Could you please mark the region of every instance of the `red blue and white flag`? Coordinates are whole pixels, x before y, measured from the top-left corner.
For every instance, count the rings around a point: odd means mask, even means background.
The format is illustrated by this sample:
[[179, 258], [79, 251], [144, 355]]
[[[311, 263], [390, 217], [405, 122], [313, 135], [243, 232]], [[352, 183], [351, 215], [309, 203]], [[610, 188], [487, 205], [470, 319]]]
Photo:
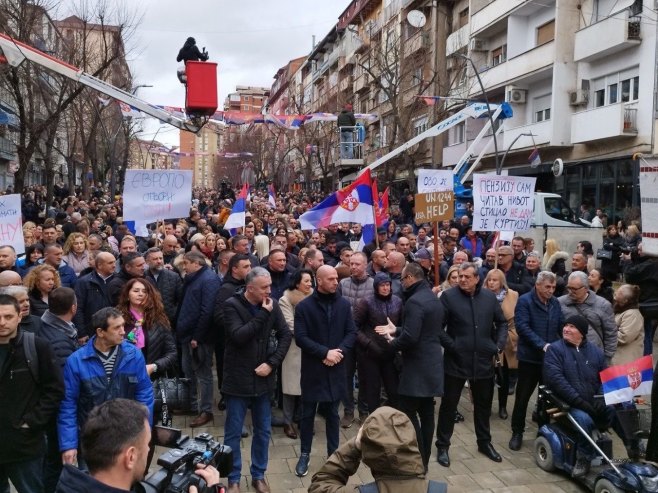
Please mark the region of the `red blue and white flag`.
[[530, 163], [531, 167], [535, 167], [539, 166], [540, 163], [541, 165], [541, 158], [539, 152], [537, 148], [535, 148], [531, 153], [528, 159], [529, 163]]
[[602, 380], [605, 401], [607, 405], [624, 402], [632, 401], [634, 396], [651, 394], [653, 378], [653, 364], [651, 355], [648, 355], [629, 363], [610, 367], [600, 373], [601, 382]]
[[375, 221], [373, 207], [373, 196], [370, 169], [363, 173], [352, 183], [346, 187], [335, 192], [325, 199], [319, 204], [299, 217], [301, 229], [312, 230], [326, 227], [332, 224], [343, 222], [353, 222], [362, 224], [362, 241], [365, 245], [374, 239]]
[[269, 184], [267, 188], [268, 192], [268, 205], [273, 209], [277, 208], [276, 207], [276, 197], [275, 190], [273, 184]]
[[240, 193], [236, 199], [235, 204], [233, 205], [231, 213], [224, 225], [224, 229], [228, 230], [238, 228], [244, 228], [246, 215], [246, 205], [248, 193], [248, 185], [245, 183], [242, 188]]

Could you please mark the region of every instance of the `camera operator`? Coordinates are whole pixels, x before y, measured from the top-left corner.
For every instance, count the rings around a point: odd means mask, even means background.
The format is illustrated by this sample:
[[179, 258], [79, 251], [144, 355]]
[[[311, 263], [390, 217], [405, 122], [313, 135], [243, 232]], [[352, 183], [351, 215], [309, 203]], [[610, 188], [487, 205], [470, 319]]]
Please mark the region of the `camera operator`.
[[[83, 428], [81, 440], [82, 449], [89, 471], [89, 475], [70, 464], [65, 464], [55, 493], [86, 493], [90, 492], [101, 493], [116, 493], [131, 491], [134, 485], [139, 489], [138, 483], [143, 477], [147, 459], [151, 434], [148, 409], [143, 405], [133, 400], [118, 398], [103, 403], [92, 410]], [[219, 472], [213, 467], [209, 465], [204, 468], [201, 464], [195, 473], [203, 478], [210, 487], [219, 484]], [[198, 493], [196, 486], [190, 486], [189, 493]]]

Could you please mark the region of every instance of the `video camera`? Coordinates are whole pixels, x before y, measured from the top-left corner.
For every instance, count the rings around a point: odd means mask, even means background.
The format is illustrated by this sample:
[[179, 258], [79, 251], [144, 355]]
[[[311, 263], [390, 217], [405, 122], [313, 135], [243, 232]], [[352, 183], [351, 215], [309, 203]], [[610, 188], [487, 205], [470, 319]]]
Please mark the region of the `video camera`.
[[139, 483], [138, 492], [143, 493], [187, 493], [191, 485], [195, 485], [199, 493], [210, 493], [216, 491], [214, 486], [209, 488], [203, 478], [195, 474], [197, 464], [213, 465], [219, 472], [221, 477], [227, 477], [232, 468], [232, 451], [230, 447], [220, 444], [209, 433], [202, 433], [193, 438], [186, 435], [181, 436], [180, 431], [176, 429], [156, 426], [154, 430], [157, 444], [173, 447], [158, 458], [157, 463], [161, 468]]

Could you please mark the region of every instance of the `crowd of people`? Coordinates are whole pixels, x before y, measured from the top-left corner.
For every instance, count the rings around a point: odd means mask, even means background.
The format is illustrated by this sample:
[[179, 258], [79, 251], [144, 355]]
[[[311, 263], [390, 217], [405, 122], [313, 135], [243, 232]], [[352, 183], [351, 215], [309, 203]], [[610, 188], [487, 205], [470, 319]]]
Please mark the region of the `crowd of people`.
[[[299, 217], [322, 198], [319, 193], [281, 193], [272, 209], [263, 190], [254, 193], [246, 213], [245, 227], [233, 232], [223, 228], [236, 195], [226, 183], [217, 190], [194, 190], [189, 217], [154, 223], [147, 237], [135, 236], [122, 220], [121, 199], [111, 200], [99, 190], [88, 199], [62, 194], [52, 206], [43, 205], [40, 189], [23, 192], [25, 255], [8, 245], [0, 246], [0, 393], [3, 397], [0, 425], [6, 444], [0, 453], [0, 491], [8, 490], [9, 479], [20, 493], [54, 492], [64, 464], [85, 469], [87, 460], [82, 431], [97, 405], [122, 397], [145, 405], [150, 424], [161, 418], [154, 409], [153, 383], [161, 377], [183, 375], [191, 381], [190, 427], [199, 428], [215, 421], [215, 410], [225, 411], [225, 443], [235, 451], [227, 491], [238, 492], [242, 473], [241, 438], [249, 433], [244, 420], [251, 413], [250, 473], [255, 491], [270, 491], [265, 479], [271, 426], [282, 426], [289, 439], [300, 440], [300, 456], [294, 473], [301, 477], [309, 472], [316, 413], [324, 418], [328, 457], [338, 451], [340, 429], [363, 423], [383, 405], [404, 412], [415, 432], [422, 473], [426, 472], [434, 443], [438, 464], [450, 466], [449, 450], [455, 423], [465, 420], [458, 405], [466, 385], [473, 403], [473, 418], [478, 451], [495, 462], [503, 460], [491, 443], [490, 422], [496, 388], [498, 419], [511, 419], [510, 450], [522, 449], [529, 399], [542, 381], [582, 414], [579, 418], [588, 428], [604, 421], [614, 427], [614, 413], [593, 399], [600, 386], [598, 371], [608, 365], [627, 363], [652, 352], [654, 312], [640, 309], [658, 302], [658, 260], [643, 255], [636, 224], [623, 231], [615, 224], [606, 228], [600, 255], [595, 255], [591, 243], [582, 240], [575, 252], [563, 252], [557, 239], [548, 239], [544, 247], [518, 235], [508, 244], [492, 245], [493, 235], [473, 230], [469, 215], [439, 224], [436, 253], [429, 225], [414, 225], [412, 196], [405, 193], [373, 240], [362, 248], [362, 224], [341, 222], [315, 231], [300, 230]], [[630, 455], [639, 454], [639, 444], [623, 436]], [[658, 442], [650, 440], [646, 457], [658, 458]], [[577, 474], [586, 472], [589, 456], [583, 456]], [[148, 469], [154, 449], [152, 441], [143, 467]], [[513, 409], [508, 409], [508, 395], [517, 393]], [[442, 397], [436, 422], [434, 398]]]

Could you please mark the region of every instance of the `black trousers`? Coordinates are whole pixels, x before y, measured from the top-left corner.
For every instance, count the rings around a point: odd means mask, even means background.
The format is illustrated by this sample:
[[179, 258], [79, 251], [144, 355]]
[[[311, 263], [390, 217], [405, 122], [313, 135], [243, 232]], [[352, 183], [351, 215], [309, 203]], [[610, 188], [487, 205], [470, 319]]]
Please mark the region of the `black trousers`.
[[538, 384], [542, 384], [542, 365], [521, 361], [519, 361], [518, 368], [518, 378], [516, 390], [516, 398], [514, 408], [512, 414], [512, 420], [511, 424], [513, 433], [523, 433], [525, 428], [525, 424], [528, 402]]
[[[450, 447], [450, 440], [454, 430], [454, 420], [457, 407], [466, 379], [452, 376], [446, 374], [444, 378], [444, 393], [440, 406], [437, 427], [437, 436], [436, 447], [446, 449]], [[494, 378], [469, 380], [474, 406], [474, 421], [476, 437], [478, 445], [483, 445], [491, 442], [490, 425], [490, 419], [494, 390]]]
[[381, 387], [384, 386], [388, 400], [388, 405], [392, 407], [397, 407], [399, 375], [393, 363], [393, 357], [386, 359], [376, 359], [366, 354], [364, 350], [358, 348], [357, 353], [357, 357], [359, 373], [359, 399], [364, 402], [368, 413], [371, 413], [379, 407], [381, 402]]
[[224, 336], [220, 335], [215, 343], [216, 372], [218, 384], [218, 389], [221, 393], [222, 384], [223, 380], [223, 366], [225, 347]]
[[400, 394], [398, 397], [398, 408], [408, 416], [414, 427], [416, 432], [419, 447], [425, 468], [427, 469], [431, 453], [431, 446], [434, 433], [434, 397], [420, 397], [408, 396]]

